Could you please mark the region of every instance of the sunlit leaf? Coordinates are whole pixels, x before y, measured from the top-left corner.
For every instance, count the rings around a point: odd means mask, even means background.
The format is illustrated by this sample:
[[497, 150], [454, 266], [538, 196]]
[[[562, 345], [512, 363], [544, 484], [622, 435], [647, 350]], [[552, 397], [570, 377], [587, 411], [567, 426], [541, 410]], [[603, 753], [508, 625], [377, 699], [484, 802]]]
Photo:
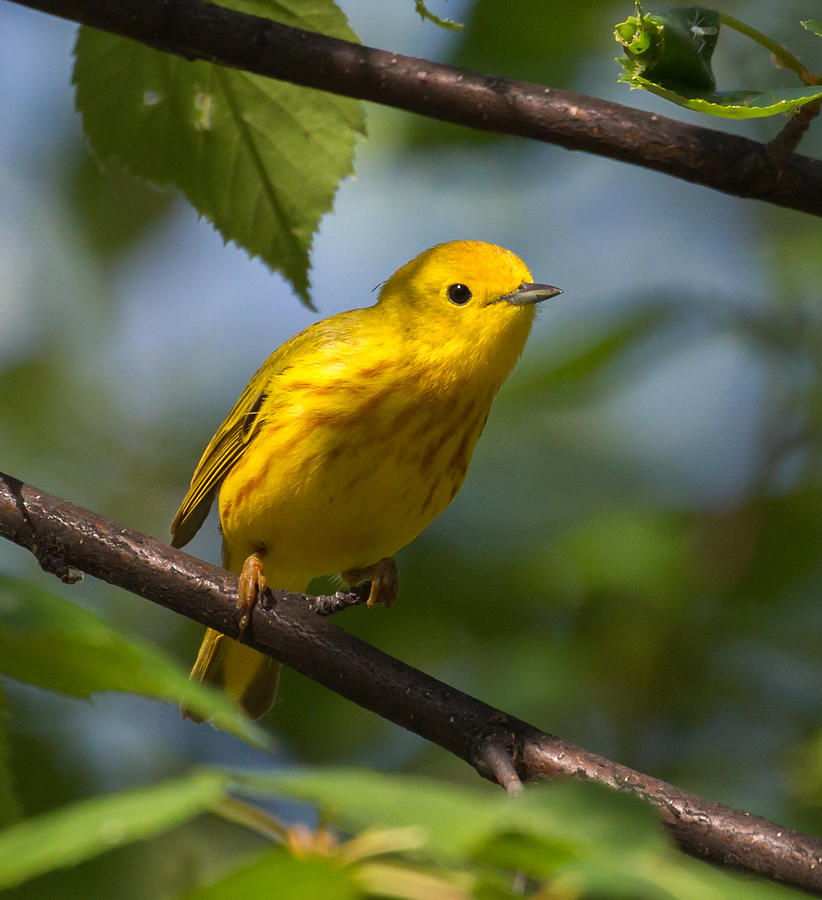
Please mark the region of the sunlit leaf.
[[[351, 173], [355, 134], [364, 130], [363, 114], [358, 102], [199, 61], [191, 62], [107, 33], [81, 27], [75, 50], [76, 105], [93, 148], [102, 160], [114, 159], [134, 174], [155, 184], [177, 186], [198, 211], [212, 222], [226, 241], [233, 241], [283, 274], [306, 302], [309, 295], [309, 249], [321, 216], [330, 209], [339, 180]], [[329, 0], [233, 0], [225, 5], [245, 13], [272, 18], [281, 23], [356, 41], [341, 11]]]
[[265, 746], [270, 742], [265, 733], [251, 723], [229, 700], [226, 695], [189, 680], [186, 672], [157, 648], [138, 638], [121, 633], [90, 611], [22, 581], [0, 574], [0, 673], [37, 686], [73, 696], [86, 697], [95, 692], [122, 691], [140, 694], [176, 704], [182, 703], [219, 727], [260, 746]]
[[218, 771], [195, 773], [183, 778], [153, 786], [118, 792], [98, 797], [19, 822], [0, 833], [0, 888], [7, 888], [54, 869], [72, 865], [114, 848], [156, 835], [184, 822], [205, 811], [223, 792], [227, 778]]
[[811, 101], [822, 97], [822, 86], [810, 86], [778, 89], [765, 92], [749, 91], [717, 92], [700, 95], [688, 95], [661, 86], [641, 76], [623, 73], [619, 77], [620, 81], [627, 83], [633, 88], [642, 88], [679, 105], [704, 113], [727, 118], [742, 119], [763, 117], [788, 112]]
[[807, 30], [819, 37], [822, 37], [822, 21], [818, 20], [802, 20], [801, 25]]

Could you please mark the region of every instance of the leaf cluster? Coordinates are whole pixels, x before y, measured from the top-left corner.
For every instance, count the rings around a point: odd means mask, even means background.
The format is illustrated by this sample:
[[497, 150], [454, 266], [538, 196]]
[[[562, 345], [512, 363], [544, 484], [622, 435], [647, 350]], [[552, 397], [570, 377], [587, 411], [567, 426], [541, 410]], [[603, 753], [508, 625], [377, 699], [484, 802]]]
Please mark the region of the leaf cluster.
[[[644, 15], [640, 1], [636, 0], [636, 14], [615, 26], [614, 39], [623, 46], [625, 56], [616, 59], [625, 70], [619, 79], [631, 87], [648, 90], [676, 104], [710, 115], [740, 119], [764, 117], [792, 111], [822, 98], [821, 82], [794, 55], [759, 31], [732, 17], [712, 9], [695, 6], [677, 6]], [[777, 64], [793, 70], [804, 84], [798, 88], [781, 88], [769, 91], [745, 90], [718, 91], [710, 62], [724, 25], [739, 31], [770, 51]], [[815, 34], [813, 21], [802, 21], [802, 26]]]

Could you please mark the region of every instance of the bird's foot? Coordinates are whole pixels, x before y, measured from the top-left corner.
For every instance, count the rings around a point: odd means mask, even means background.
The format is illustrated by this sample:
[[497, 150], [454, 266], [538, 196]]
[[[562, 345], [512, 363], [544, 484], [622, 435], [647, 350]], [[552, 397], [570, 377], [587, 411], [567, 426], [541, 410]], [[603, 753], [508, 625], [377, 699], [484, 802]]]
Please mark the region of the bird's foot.
[[237, 609], [240, 614], [240, 619], [238, 624], [241, 636], [250, 623], [252, 612], [259, 597], [267, 588], [267, 583], [264, 575], [262, 559], [258, 551], [246, 558], [239, 577]]
[[393, 558], [387, 557], [372, 565], [362, 568], [350, 570], [341, 574], [350, 587], [367, 580], [371, 582], [370, 594], [367, 603], [368, 607], [379, 605], [390, 607], [395, 603], [398, 597], [399, 585], [398, 569]]

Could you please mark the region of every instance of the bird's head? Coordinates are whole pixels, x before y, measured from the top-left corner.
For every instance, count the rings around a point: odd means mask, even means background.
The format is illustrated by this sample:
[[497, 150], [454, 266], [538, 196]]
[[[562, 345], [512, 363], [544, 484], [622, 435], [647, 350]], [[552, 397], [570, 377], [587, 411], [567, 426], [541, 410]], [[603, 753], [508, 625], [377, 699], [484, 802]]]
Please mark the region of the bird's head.
[[513, 253], [496, 245], [475, 241], [454, 241], [437, 245], [419, 255], [398, 270], [382, 287], [378, 307], [399, 325], [404, 341], [412, 342], [422, 353], [471, 369], [483, 368], [498, 369], [504, 379], [522, 351], [533, 321], [535, 304], [560, 294], [559, 289], [550, 285], [535, 283], [527, 266]]

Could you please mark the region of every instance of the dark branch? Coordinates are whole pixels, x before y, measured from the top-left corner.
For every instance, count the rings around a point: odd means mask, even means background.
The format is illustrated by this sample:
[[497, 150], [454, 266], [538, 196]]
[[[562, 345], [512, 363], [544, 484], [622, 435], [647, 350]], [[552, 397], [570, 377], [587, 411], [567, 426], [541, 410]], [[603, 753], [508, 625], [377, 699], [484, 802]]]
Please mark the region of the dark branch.
[[[273, 590], [258, 604], [242, 640], [349, 699], [447, 749], [508, 790], [518, 790], [520, 779], [548, 776], [596, 782], [614, 790], [633, 794], [661, 810], [663, 820], [682, 849], [695, 856], [749, 870], [822, 895], [822, 842], [741, 811], [706, 800], [567, 743], [432, 678], [356, 638], [316, 614], [314, 610], [329, 613], [364, 600], [367, 592], [355, 590], [320, 599]], [[0, 535], [38, 554], [45, 546], [49, 571], [77, 568], [229, 635], [238, 638], [236, 603], [237, 576], [0, 473]]]
[[133, 39], [191, 60], [201, 59], [330, 92], [366, 100], [482, 130], [525, 137], [628, 162], [741, 197], [758, 199], [816, 215], [822, 215], [822, 162], [791, 153], [776, 165], [766, 145], [737, 136], [688, 124], [602, 100], [511, 79], [491, 77], [322, 36], [196, 0], [14, 0], [22, 4]]

